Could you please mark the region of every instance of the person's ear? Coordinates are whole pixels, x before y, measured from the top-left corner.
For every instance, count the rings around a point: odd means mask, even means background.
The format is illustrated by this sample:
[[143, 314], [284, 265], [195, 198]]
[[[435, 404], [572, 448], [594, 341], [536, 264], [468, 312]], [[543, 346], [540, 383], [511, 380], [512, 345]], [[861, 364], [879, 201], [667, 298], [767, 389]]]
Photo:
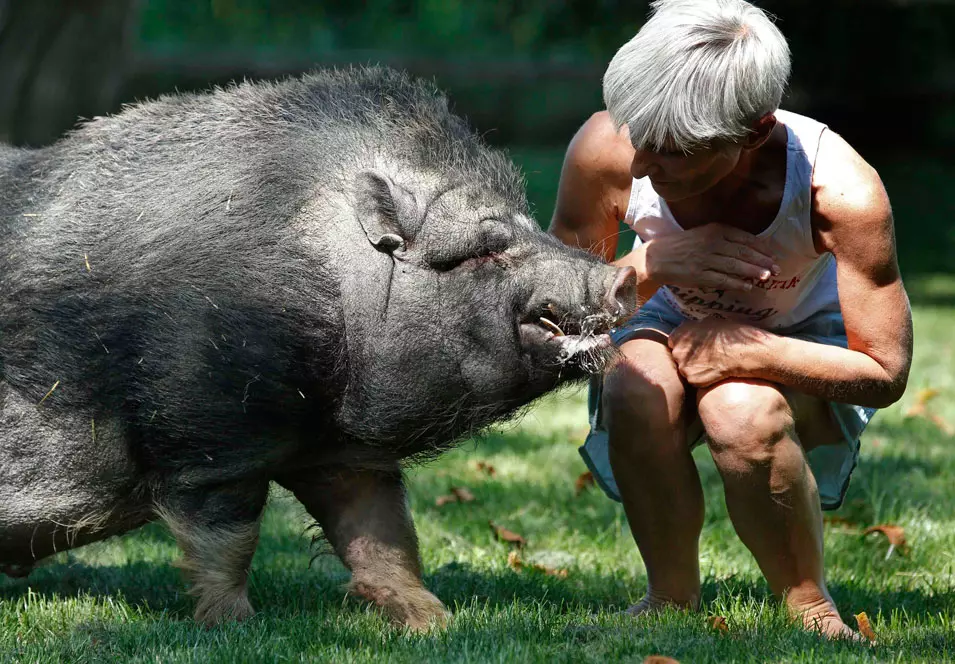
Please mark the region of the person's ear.
[[754, 122], [749, 133], [741, 142], [743, 149], [748, 150], [754, 150], [762, 146], [769, 138], [776, 126], [778, 121], [773, 113], [767, 113]]

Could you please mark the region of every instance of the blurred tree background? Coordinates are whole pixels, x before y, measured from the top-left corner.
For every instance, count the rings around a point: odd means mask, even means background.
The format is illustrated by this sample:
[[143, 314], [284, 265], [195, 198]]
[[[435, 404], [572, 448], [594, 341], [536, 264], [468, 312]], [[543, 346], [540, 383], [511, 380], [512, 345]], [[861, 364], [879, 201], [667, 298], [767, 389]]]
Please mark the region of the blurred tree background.
[[[243, 78], [273, 78], [319, 67], [361, 63], [385, 63], [434, 80], [449, 93], [453, 106], [493, 143], [508, 146], [529, 173], [530, 196], [546, 226], [563, 148], [587, 115], [602, 108], [600, 83], [604, 68], [618, 47], [638, 30], [650, 6], [646, 0], [366, 0], [0, 0], [0, 140], [34, 146], [53, 141], [79, 118], [116, 111], [122, 104], [176, 90], [201, 89]], [[946, 193], [955, 169], [949, 156], [955, 149], [955, 0], [757, 0], [757, 4], [774, 14], [792, 47], [794, 71], [784, 107], [821, 119], [848, 139], [883, 173], [894, 201], [904, 200], [907, 212], [899, 226], [900, 239], [922, 238], [910, 256], [901, 241], [903, 264], [909, 272], [950, 271], [949, 260], [955, 253], [955, 235], [948, 221], [955, 210], [955, 194]]]

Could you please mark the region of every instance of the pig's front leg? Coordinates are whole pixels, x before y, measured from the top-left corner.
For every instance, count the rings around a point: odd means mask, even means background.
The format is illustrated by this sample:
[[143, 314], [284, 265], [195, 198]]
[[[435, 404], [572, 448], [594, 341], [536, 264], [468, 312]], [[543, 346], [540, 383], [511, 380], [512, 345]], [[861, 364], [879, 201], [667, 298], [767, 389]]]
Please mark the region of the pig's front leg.
[[339, 469], [305, 473], [279, 479], [281, 484], [291, 490], [318, 522], [335, 551], [352, 573], [350, 591], [374, 603], [393, 621], [419, 631], [428, 629], [433, 624], [444, 625], [448, 614], [443, 604], [423, 586], [415, 530], [407, 505], [404, 485], [400, 469], [389, 471]]

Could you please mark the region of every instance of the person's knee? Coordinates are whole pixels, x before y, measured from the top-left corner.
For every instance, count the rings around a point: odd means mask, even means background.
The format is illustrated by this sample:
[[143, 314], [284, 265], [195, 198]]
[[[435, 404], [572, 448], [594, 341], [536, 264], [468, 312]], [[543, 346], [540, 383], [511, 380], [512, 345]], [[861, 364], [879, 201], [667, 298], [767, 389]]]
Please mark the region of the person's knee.
[[656, 430], [669, 428], [675, 425], [682, 416], [685, 395], [683, 385], [673, 367], [640, 366], [639, 360], [623, 357], [604, 378], [602, 397], [602, 407], [608, 428], [623, 427], [630, 429]]
[[717, 466], [725, 473], [747, 473], [756, 468], [769, 466], [774, 459], [776, 444], [781, 440], [795, 435], [793, 415], [785, 396], [772, 385], [764, 383], [738, 382], [734, 381], [721, 384], [702, 392], [698, 400], [698, 411], [706, 432], [709, 445]]

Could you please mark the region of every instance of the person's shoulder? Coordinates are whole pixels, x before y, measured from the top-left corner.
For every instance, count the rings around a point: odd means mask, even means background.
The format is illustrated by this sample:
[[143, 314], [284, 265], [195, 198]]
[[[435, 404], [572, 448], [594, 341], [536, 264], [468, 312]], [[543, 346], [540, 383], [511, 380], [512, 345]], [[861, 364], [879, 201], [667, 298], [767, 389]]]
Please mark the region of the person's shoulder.
[[618, 130], [607, 111], [599, 111], [590, 116], [577, 132], [569, 145], [565, 159], [565, 164], [588, 176], [610, 181], [628, 189], [631, 183], [630, 167], [634, 152], [625, 126]]
[[851, 225], [860, 229], [869, 224], [882, 224], [891, 217], [891, 208], [885, 188], [877, 171], [841, 136], [830, 129], [826, 129], [821, 135], [812, 176], [814, 206], [814, 213], [824, 226], [839, 225]]

